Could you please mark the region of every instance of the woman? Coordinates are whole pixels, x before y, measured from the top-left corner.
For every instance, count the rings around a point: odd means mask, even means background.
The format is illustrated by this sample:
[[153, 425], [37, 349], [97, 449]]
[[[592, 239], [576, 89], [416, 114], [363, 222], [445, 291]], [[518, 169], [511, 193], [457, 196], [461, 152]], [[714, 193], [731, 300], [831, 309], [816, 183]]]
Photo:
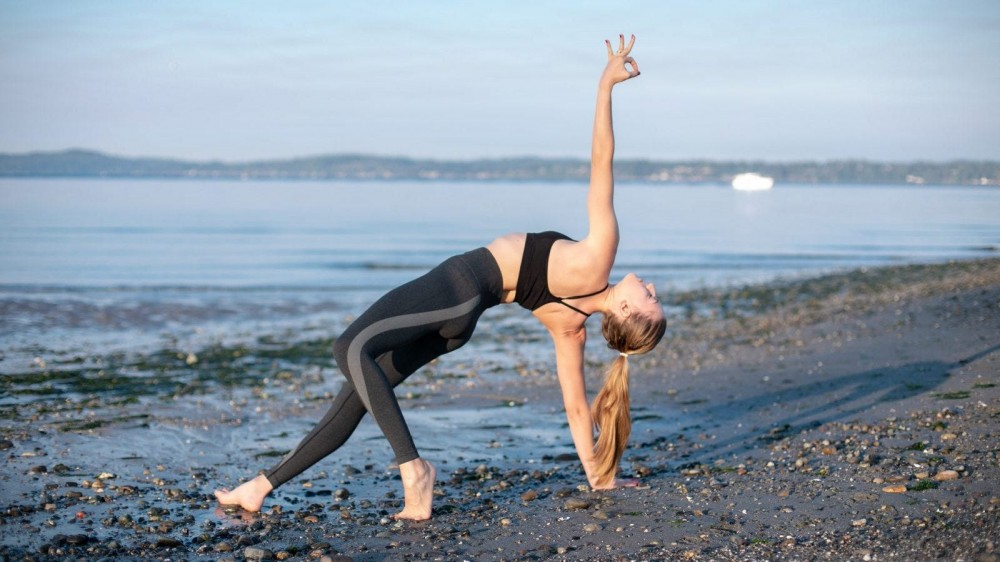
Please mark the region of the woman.
[[[613, 85], [640, 75], [635, 61], [629, 56], [635, 37], [626, 46], [622, 35], [616, 52], [607, 41], [608, 61], [600, 79], [593, 135], [590, 186], [588, 196], [589, 232], [580, 242], [557, 233], [509, 234], [492, 241], [488, 246], [451, 258], [423, 276], [389, 292], [368, 309], [339, 337], [335, 346], [336, 363], [348, 378], [328, 412], [309, 435], [275, 467], [231, 491], [215, 491], [219, 502], [257, 512], [268, 493], [337, 449], [347, 440], [366, 412], [370, 413], [392, 446], [401, 474], [404, 491], [404, 506], [394, 519], [424, 520], [431, 517], [435, 467], [419, 456], [392, 389], [424, 364], [467, 343], [482, 312], [493, 305], [516, 302], [531, 311], [549, 331], [555, 347], [557, 372], [572, 437], [589, 483], [595, 490], [635, 484], [615, 477], [630, 430], [627, 355], [649, 352], [664, 334], [665, 319], [653, 287], [631, 273], [611, 287], [608, 282], [620, 237], [613, 205], [613, 139], [611, 103]], [[586, 398], [583, 368], [586, 318], [597, 311], [603, 315], [602, 330], [610, 348], [619, 352], [591, 409]], [[600, 431], [595, 443], [594, 426]]]

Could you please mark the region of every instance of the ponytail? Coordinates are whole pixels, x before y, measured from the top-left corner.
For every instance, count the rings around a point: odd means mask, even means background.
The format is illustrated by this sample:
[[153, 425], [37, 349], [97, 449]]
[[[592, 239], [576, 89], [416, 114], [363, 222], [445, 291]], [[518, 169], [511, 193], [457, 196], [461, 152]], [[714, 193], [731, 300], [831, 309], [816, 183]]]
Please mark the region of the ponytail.
[[619, 352], [619, 356], [612, 362], [603, 385], [596, 397], [591, 408], [593, 421], [599, 432], [594, 448], [595, 475], [598, 485], [603, 486], [613, 481], [628, 441], [631, 429], [628, 356], [634, 354], [645, 353], [653, 349], [665, 333], [666, 323], [663, 317], [653, 318], [635, 314], [622, 318], [613, 314], [605, 314], [602, 323], [602, 332], [610, 348]]
[[629, 371], [627, 355], [622, 354], [612, 364], [608, 372], [604, 383], [594, 401], [592, 409], [592, 417], [599, 432], [594, 452], [596, 480], [601, 484], [605, 484], [615, 476], [631, 431], [629, 380]]

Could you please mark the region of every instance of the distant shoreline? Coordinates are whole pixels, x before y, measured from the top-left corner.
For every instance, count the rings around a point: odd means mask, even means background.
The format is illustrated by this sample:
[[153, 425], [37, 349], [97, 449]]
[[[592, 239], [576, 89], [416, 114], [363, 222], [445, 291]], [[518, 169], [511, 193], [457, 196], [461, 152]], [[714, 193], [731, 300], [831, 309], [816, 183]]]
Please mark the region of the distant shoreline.
[[[234, 162], [122, 157], [94, 151], [75, 149], [55, 152], [0, 153], [0, 178], [87, 178], [233, 180], [261, 181], [272, 180], [332, 181], [339, 180], [362, 181], [586, 181], [589, 176], [589, 164], [585, 159], [523, 157], [465, 160], [443, 160], [349, 154], [326, 155], [298, 158]], [[619, 159], [615, 165], [616, 179], [623, 182], [636, 181], [669, 184], [729, 184], [738, 173], [754, 172], [774, 179], [776, 184], [1000, 186], [1000, 161], [955, 160], [944, 162], [880, 162], [861, 160], [774, 162], [755, 160], [661, 160]]]

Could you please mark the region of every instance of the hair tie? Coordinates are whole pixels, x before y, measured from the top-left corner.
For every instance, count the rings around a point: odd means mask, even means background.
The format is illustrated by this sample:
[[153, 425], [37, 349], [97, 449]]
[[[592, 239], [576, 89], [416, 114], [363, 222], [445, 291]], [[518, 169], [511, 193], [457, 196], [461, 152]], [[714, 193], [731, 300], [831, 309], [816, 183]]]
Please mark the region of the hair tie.
[[625, 357], [627, 359], [629, 356], [629, 354], [624, 352], [619, 352], [620, 356]]

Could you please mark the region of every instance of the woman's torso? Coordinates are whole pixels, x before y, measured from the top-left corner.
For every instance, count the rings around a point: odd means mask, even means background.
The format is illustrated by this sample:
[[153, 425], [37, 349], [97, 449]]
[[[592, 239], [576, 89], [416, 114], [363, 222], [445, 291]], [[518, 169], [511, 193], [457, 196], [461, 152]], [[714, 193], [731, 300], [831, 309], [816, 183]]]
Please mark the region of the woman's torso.
[[[547, 264], [548, 290], [556, 297], [587, 294], [600, 290], [607, 285], [611, 264], [593, 255], [584, 241], [562, 239], [553, 241]], [[515, 303], [519, 275], [525, 247], [526, 233], [511, 233], [496, 239], [486, 246], [497, 262], [502, 274], [504, 291], [501, 303]], [[548, 328], [582, 325], [587, 317], [557, 303], [548, 303], [532, 311]]]

